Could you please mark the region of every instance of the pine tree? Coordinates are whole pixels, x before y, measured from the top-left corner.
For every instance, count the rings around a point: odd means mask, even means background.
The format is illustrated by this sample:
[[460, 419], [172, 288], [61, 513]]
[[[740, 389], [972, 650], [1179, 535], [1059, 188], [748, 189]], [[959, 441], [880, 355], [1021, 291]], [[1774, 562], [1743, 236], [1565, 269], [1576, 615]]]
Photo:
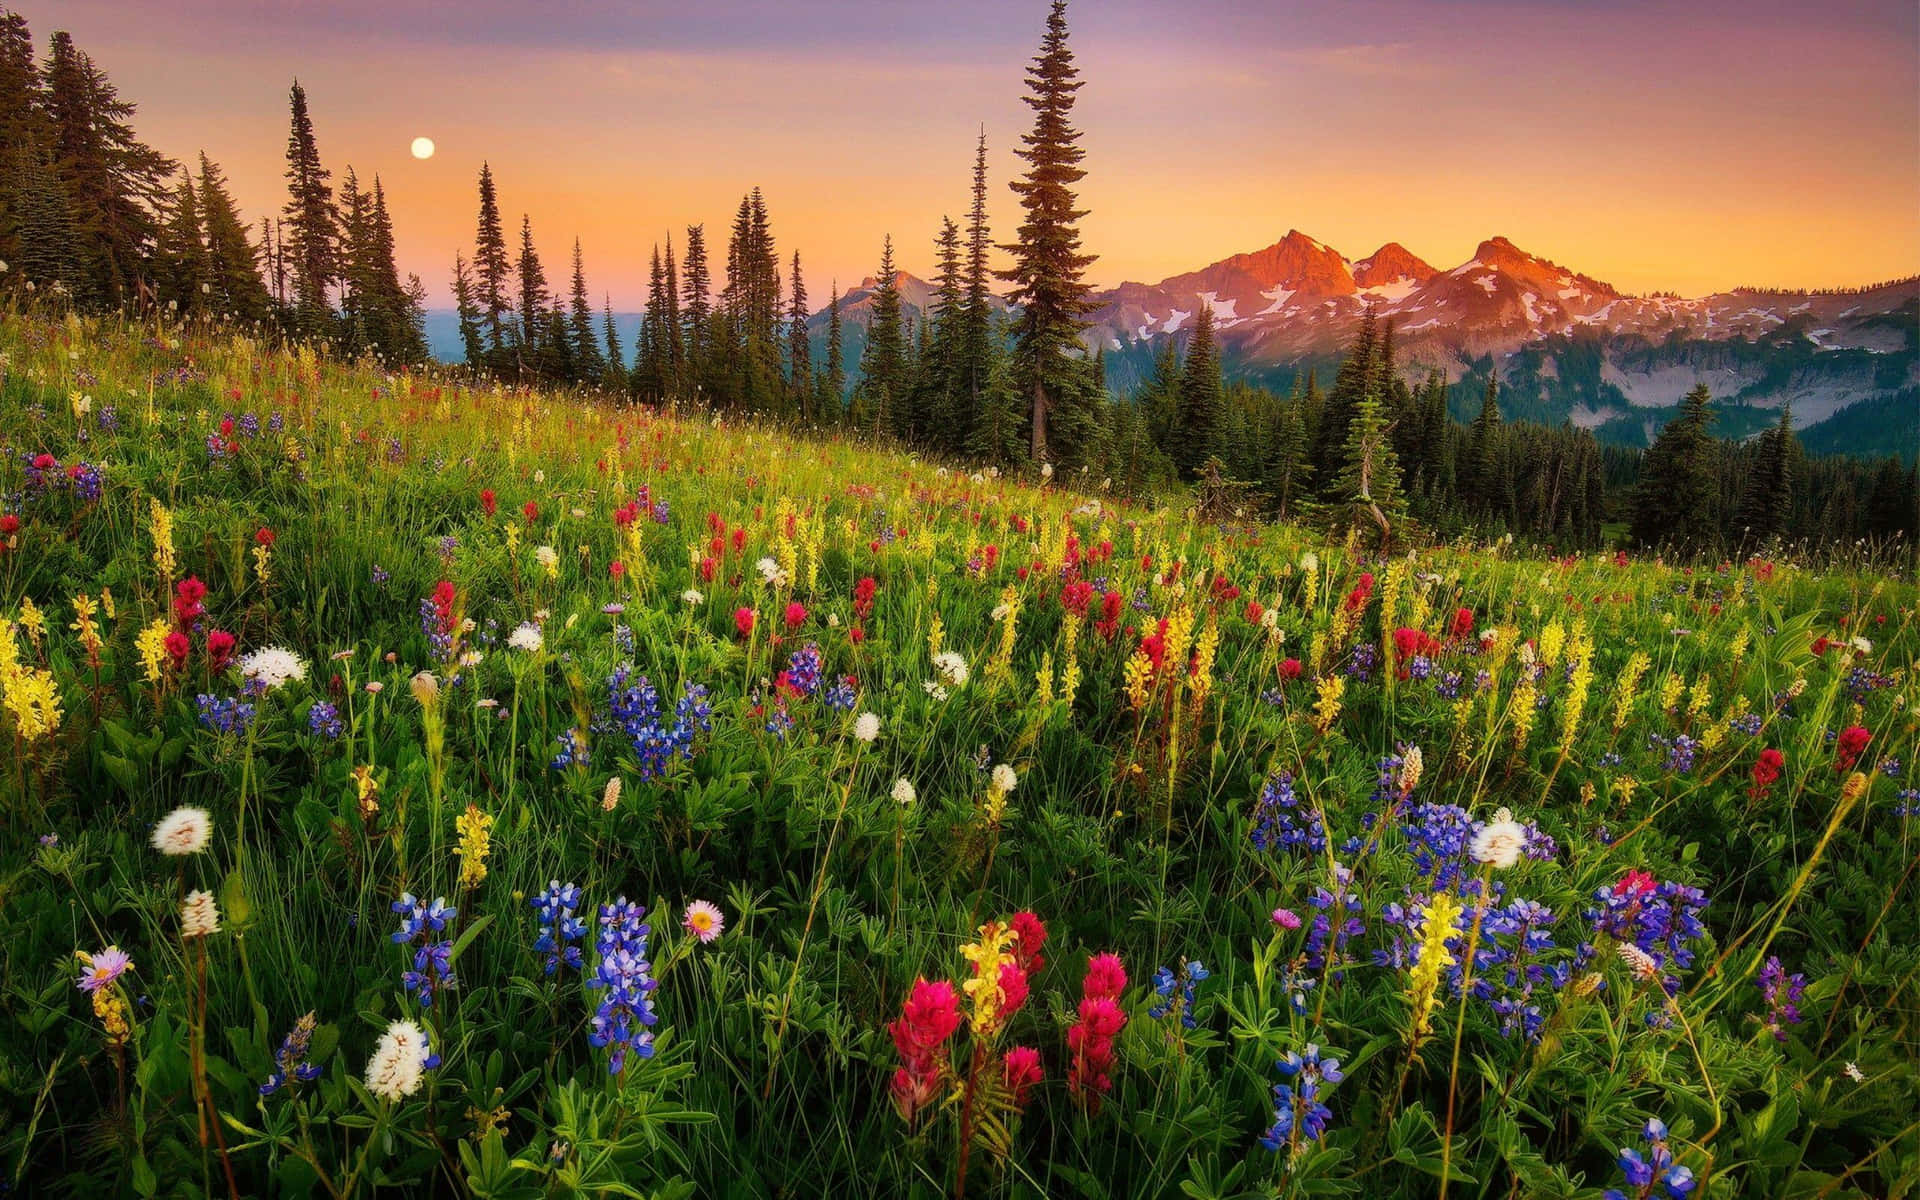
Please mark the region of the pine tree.
[[687, 228], [687, 245], [681, 265], [681, 290], [680, 313], [684, 327], [682, 341], [684, 346], [685, 380], [695, 388], [705, 386], [709, 363], [713, 313], [710, 295], [710, 278], [703, 225], [692, 225]]
[[533, 240], [529, 216], [523, 213], [520, 248], [515, 267], [518, 281], [518, 308], [520, 319], [518, 337], [520, 369], [539, 371], [542, 360], [543, 343], [550, 326], [548, 318], [548, 285], [543, 266]]
[[1344, 451], [1343, 466], [1334, 484], [1335, 518], [1338, 526], [1366, 530], [1374, 534], [1374, 544], [1381, 552], [1390, 548], [1394, 531], [1406, 513], [1397, 458], [1393, 448], [1389, 424], [1375, 379], [1369, 382], [1351, 414]]
[[70, 274], [76, 300], [90, 305], [117, 306], [146, 298], [145, 268], [158, 232], [155, 214], [166, 207], [169, 181], [179, 165], [139, 141], [129, 124], [136, 106], [120, 99], [114, 86], [65, 31], [54, 33], [44, 75], [44, 127], [54, 173], [64, 194], [71, 244], [76, 260]]
[[855, 406], [862, 419], [855, 423], [871, 434], [889, 433], [906, 438], [912, 421], [904, 403], [907, 345], [890, 235], [885, 238], [864, 350], [860, 362], [861, 378], [855, 389]]
[[1461, 482], [1462, 504], [1470, 515], [1487, 519], [1503, 511], [1501, 482], [1498, 470], [1498, 447], [1502, 418], [1498, 405], [1498, 377], [1490, 375], [1480, 411], [1472, 425]]
[[1875, 469], [1871, 488], [1865, 506], [1865, 533], [1870, 537], [1889, 543], [1897, 538], [1911, 545], [1916, 528], [1920, 528], [1920, 511], [1916, 511], [1917, 500], [1914, 475], [1895, 458], [1890, 456], [1881, 460]]
[[827, 418], [837, 422], [845, 418], [846, 382], [843, 353], [843, 331], [837, 280], [831, 283], [827, 345], [825, 370], [821, 378], [822, 398], [820, 410]]
[[610, 305], [610, 295], [603, 293], [604, 383], [608, 389], [617, 393], [626, 391], [627, 386], [627, 373], [622, 346]]
[[0, 261], [19, 262], [19, 223], [27, 172], [24, 162], [39, 159], [49, 151], [45, 114], [39, 103], [40, 89], [31, 33], [26, 19], [18, 13], [0, 10]]
[[468, 265], [461, 253], [457, 251], [452, 282], [459, 331], [466, 364], [471, 369], [479, 369], [485, 361], [485, 350], [480, 331], [480, 310], [475, 300], [475, 285]]
[[1644, 546], [1672, 545], [1683, 550], [1704, 551], [1716, 544], [1719, 529], [1716, 499], [1716, 446], [1710, 433], [1713, 417], [1708, 389], [1700, 383], [1685, 396], [1680, 413], [1663, 428], [1645, 457], [1640, 482], [1635, 494], [1631, 531], [1636, 542]]
[[349, 353], [360, 354], [376, 343], [377, 312], [373, 311], [375, 304], [371, 274], [370, 197], [361, 191], [353, 168], [349, 164], [339, 190], [339, 238], [336, 249], [338, 256], [336, 267], [340, 286], [340, 307], [343, 343]]
[[319, 335], [330, 331], [332, 320], [329, 292], [339, 271], [338, 233], [329, 172], [321, 163], [304, 90], [296, 79], [290, 93], [291, 127], [286, 156], [289, 199], [285, 207], [287, 248], [295, 293], [295, 327], [304, 334]]
[[1301, 402], [1293, 401], [1279, 406], [1269, 443], [1270, 451], [1263, 478], [1264, 487], [1274, 503], [1276, 517], [1284, 522], [1289, 516], [1296, 496], [1304, 492], [1311, 469], [1307, 431], [1304, 423]]
[[1085, 377], [1084, 352], [1078, 340], [1091, 307], [1084, 273], [1095, 257], [1082, 253], [1078, 222], [1087, 212], [1077, 209], [1074, 187], [1086, 174], [1079, 164], [1084, 156], [1070, 118], [1080, 83], [1067, 42], [1066, 0], [1052, 0], [1041, 50], [1027, 69], [1028, 94], [1024, 99], [1036, 117], [1017, 154], [1028, 163], [1027, 175], [1009, 185], [1020, 199], [1025, 214], [1015, 244], [1007, 247], [1017, 261], [1000, 276], [1014, 285], [1009, 301], [1020, 306], [1013, 374], [1019, 394], [1031, 398], [1030, 452], [1035, 461], [1057, 456], [1068, 465], [1078, 465], [1098, 436], [1096, 399]]
[[1331, 487], [1336, 487], [1344, 466], [1350, 423], [1361, 399], [1378, 378], [1378, 333], [1375, 315], [1370, 305], [1365, 311], [1355, 340], [1342, 363], [1321, 414], [1313, 459], [1318, 475]]
[[661, 328], [665, 349], [662, 397], [668, 399], [680, 396], [687, 385], [688, 350], [683, 334], [683, 323], [680, 307], [680, 282], [670, 232], [667, 237], [664, 284], [664, 322]]
[[381, 179], [376, 174], [369, 216], [370, 265], [368, 274], [373, 285], [380, 319], [381, 349], [390, 362], [422, 363], [429, 357], [424, 331], [424, 288], [415, 276], [410, 276], [410, 286], [402, 287], [396, 257], [396, 241]]
[[919, 435], [926, 443], [950, 452], [961, 452], [971, 439], [970, 412], [963, 381], [967, 312], [959, 227], [949, 218], [943, 218], [941, 231], [935, 242], [937, 267], [934, 293], [924, 325], [927, 345], [921, 359], [915, 407], [920, 427]]
[[199, 156], [198, 203], [207, 250], [207, 275], [213, 304], [249, 323], [268, 319], [274, 306], [261, 272], [261, 251], [252, 241], [219, 166], [203, 152]]
[[815, 416], [813, 398], [812, 361], [808, 320], [807, 295], [803, 280], [800, 255], [796, 249], [792, 257], [787, 329], [788, 381], [795, 405], [803, 421], [812, 421]]
[[1214, 338], [1213, 314], [1209, 305], [1202, 303], [1199, 308], [1194, 331], [1189, 343], [1178, 387], [1178, 414], [1173, 441], [1173, 460], [1187, 479], [1196, 478], [1202, 465], [1219, 452], [1223, 402], [1221, 367]]
[[955, 369], [956, 408], [955, 419], [955, 444], [963, 448], [972, 446], [974, 430], [981, 419], [987, 383], [994, 369], [993, 318], [989, 280], [988, 255], [992, 247], [987, 212], [986, 138], [983, 128], [977, 143], [966, 235], [965, 291], [961, 330], [957, 342]]
[[600, 383], [607, 372], [607, 363], [593, 326], [591, 309], [586, 288], [581, 242], [576, 236], [573, 251], [573, 264], [570, 315], [571, 356], [577, 382]]
[[1794, 476], [1800, 447], [1791, 426], [1791, 406], [1783, 404], [1780, 421], [1760, 436], [1729, 535], [1734, 543], [1749, 548], [1763, 545], [1785, 533], [1792, 509]]
[[489, 164], [483, 161], [479, 182], [479, 211], [474, 263], [477, 282], [476, 301], [486, 334], [486, 347], [491, 366], [496, 370], [504, 369], [512, 308], [508, 284], [511, 269], [494, 183]]
[[211, 275], [204, 238], [204, 224], [190, 173], [183, 173], [156, 248], [156, 297], [160, 302], [170, 304], [183, 314], [203, 314], [211, 302]]

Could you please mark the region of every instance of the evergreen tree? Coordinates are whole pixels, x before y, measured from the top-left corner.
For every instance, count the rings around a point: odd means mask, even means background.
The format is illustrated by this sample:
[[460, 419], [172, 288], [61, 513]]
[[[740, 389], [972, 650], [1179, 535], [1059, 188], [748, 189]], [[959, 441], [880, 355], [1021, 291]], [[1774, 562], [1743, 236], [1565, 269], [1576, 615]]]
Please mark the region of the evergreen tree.
[[1370, 305], [1364, 313], [1356, 338], [1340, 368], [1321, 414], [1313, 459], [1318, 475], [1331, 487], [1337, 487], [1345, 464], [1350, 423], [1361, 399], [1378, 381], [1378, 331], [1374, 312]]
[[547, 305], [548, 285], [543, 266], [533, 240], [529, 216], [523, 213], [523, 223], [516, 269], [519, 290], [520, 338], [523, 366], [535, 363], [547, 325]]
[[468, 265], [461, 253], [457, 251], [452, 282], [460, 337], [467, 367], [478, 370], [485, 362], [485, 350], [480, 331], [480, 310], [475, 299], [475, 284]]
[[29, 161], [38, 161], [49, 151], [44, 112], [39, 103], [40, 89], [31, 33], [26, 19], [18, 13], [0, 10], [0, 147], [5, 149], [0, 155], [0, 261], [20, 262], [19, 222]]
[[885, 238], [864, 350], [860, 362], [861, 379], [855, 388], [854, 403], [859, 416], [856, 425], [873, 434], [889, 432], [906, 439], [911, 429], [911, 419], [904, 401], [907, 344], [890, 235]]
[[1070, 120], [1076, 93], [1081, 86], [1068, 43], [1065, 0], [1053, 0], [1040, 52], [1028, 66], [1026, 103], [1035, 111], [1034, 125], [1017, 154], [1028, 163], [1027, 175], [1011, 184], [1025, 212], [1016, 243], [1007, 247], [1017, 261], [1000, 276], [1014, 285], [1009, 301], [1020, 307], [1013, 374], [1019, 394], [1031, 398], [1030, 454], [1037, 461], [1056, 456], [1069, 465], [1078, 465], [1098, 436], [1096, 397], [1086, 380], [1084, 354], [1078, 340], [1091, 305], [1083, 272], [1095, 259], [1082, 251], [1078, 223], [1086, 211], [1077, 209], [1074, 187], [1086, 174], [1079, 164], [1085, 156]]
[[139, 141], [129, 124], [136, 107], [120, 99], [114, 86], [66, 32], [55, 32], [44, 74], [44, 127], [54, 173], [63, 192], [71, 247], [76, 259], [68, 275], [77, 300], [90, 305], [116, 306], [150, 298], [144, 274], [158, 231], [155, 214], [166, 207], [169, 180], [179, 165]]
[[1914, 475], [1910, 470], [1904, 469], [1897, 458], [1889, 456], [1881, 460], [1874, 470], [1873, 481], [1865, 506], [1865, 532], [1868, 537], [1884, 541], [1899, 539], [1911, 545], [1916, 528], [1920, 528], [1920, 512], [1916, 511], [1917, 498]]
[[1184, 366], [1179, 380], [1177, 425], [1173, 439], [1174, 461], [1186, 478], [1196, 478], [1203, 463], [1219, 452], [1223, 403], [1221, 367], [1214, 337], [1213, 315], [1209, 304], [1201, 303], [1193, 334], [1189, 341]]
[[670, 233], [667, 237], [664, 284], [664, 322], [661, 329], [665, 346], [662, 398], [672, 398], [681, 394], [686, 385], [688, 352], [683, 333], [683, 323], [680, 308], [680, 283]]
[[592, 314], [586, 288], [581, 242], [576, 236], [574, 247], [570, 315], [571, 357], [575, 373], [573, 378], [580, 382], [601, 383], [607, 371], [607, 363], [592, 323]]
[[207, 275], [213, 304], [247, 322], [264, 321], [271, 313], [273, 304], [260, 270], [261, 253], [250, 237], [219, 166], [203, 152], [199, 156], [198, 202], [207, 251]]
[[962, 452], [970, 440], [970, 410], [966, 402], [962, 376], [967, 317], [960, 230], [950, 218], [943, 218], [941, 231], [935, 243], [937, 265], [934, 294], [922, 325], [924, 334], [914, 401], [918, 438], [925, 443], [951, 453]]
[[486, 334], [486, 347], [491, 365], [496, 371], [504, 368], [512, 304], [507, 284], [511, 268], [490, 165], [483, 161], [479, 182], [479, 211], [474, 263], [477, 282], [476, 301]]
[[289, 199], [285, 207], [287, 250], [295, 293], [295, 328], [309, 336], [329, 332], [333, 316], [328, 293], [338, 274], [338, 232], [329, 172], [321, 163], [304, 88], [295, 80], [290, 93], [291, 127], [286, 156]]
[[702, 224], [687, 227], [687, 244], [681, 267], [682, 296], [679, 311], [685, 328], [682, 338], [686, 366], [685, 379], [696, 387], [704, 386], [709, 365], [710, 340], [712, 336], [712, 308], [710, 294], [710, 276]]
[[668, 333], [665, 275], [660, 250], [656, 244], [651, 258], [647, 296], [628, 384], [634, 395], [641, 400], [653, 403], [663, 403], [667, 392]]
[[954, 363], [956, 403], [954, 436], [956, 447], [972, 447], [973, 432], [981, 419], [987, 382], [994, 369], [993, 317], [989, 281], [988, 257], [991, 247], [987, 210], [986, 138], [983, 129], [979, 136], [972, 179], [972, 196], [967, 223], [964, 304]]
[[787, 317], [788, 380], [795, 404], [803, 420], [810, 421], [814, 418], [812, 363], [808, 320], [807, 295], [802, 276], [800, 253], [796, 250], [792, 255], [791, 286]]
[[1672, 545], [1683, 550], [1702, 551], [1714, 546], [1718, 533], [1716, 466], [1716, 447], [1710, 432], [1714, 415], [1707, 386], [1700, 383], [1684, 398], [1680, 415], [1666, 424], [1647, 453], [1634, 500], [1631, 531], [1636, 542], [1644, 546]]
[[339, 194], [339, 239], [336, 247], [343, 345], [348, 352], [358, 354], [366, 351], [374, 340], [377, 313], [370, 311], [375, 304], [371, 274], [373, 253], [371, 244], [370, 197], [361, 191], [353, 168], [349, 165], [343, 178]]
[[1791, 405], [1783, 405], [1780, 421], [1760, 436], [1729, 534], [1733, 543], [1749, 548], [1762, 545], [1785, 533], [1792, 507], [1793, 480], [1797, 465], [1799, 446], [1791, 425]]
[[1470, 515], [1485, 519], [1505, 510], [1501, 494], [1498, 458], [1501, 418], [1498, 402], [1498, 382], [1496, 376], [1490, 375], [1480, 411], [1472, 425], [1467, 452], [1467, 461], [1461, 474], [1461, 493], [1465, 508]]
[[1350, 416], [1342, 468], [1333, 488], [1335, 500], [1334, 514], [1337, 526], [1368, 530], [1374, 535], [1374, 544], [1381, 552], [1390, 548], [1395, 529], [1405, 516], [1405, 502], [1401, 487], [1400, 474], [1386, 414], [1375, 379], [1369, 382]]
[[161, 231], [156, 252], [156, 297], [160, 302], [171, 304], [184, 315], [204, 313], [211, 301], [211, 279], [198, 200], [190, 173], [183, 173], [167, 220]]
[[1276, 517], [1283, 521], [1289, 518], [1296, 497], [1303, 493], [1312, 468], [1309, 458], [1308, 436], [1300, 402], [1290, 402], [1279, 406], [1269, 443], [1270, 449], [1262, 483], [1274, 504]]
[[369, 239], [370, 265], [367, 273], [373, 285], [379, 317], [380, 348], [389, 360], [404, 363], [422, 363], [429, 357], [424, 330], [424, 288], [415, 276], [409, 276], [410, 285], [403, 287], [400, 281], [396, 256], [396, 241], [381, 179], [376, 174], [371, 202]]
[[837, 280], [831, 283], [826, 361], [825, 370], [821, 378], [822, 395], [821, 412], [829, 419], [836, 421], [843, 419], [846, 399], [846, 381], [843, 352], [843, 331]]
[[11, 263], [21, 279], [41, 287], [58, 285], [72, 295], [80, 292], [81, 280], [74, 223], [64, 188], [48, 157], [31, 146], [15, 147], [13, 171], [19, 182], [13, 215], [17, 234], [16, 256]]
[[627, 374], [622, 346], [610, 306], [610, 295], [603, 293], [603, 321], [605, 386], [617, 393], [626, 391], [627, 386]]

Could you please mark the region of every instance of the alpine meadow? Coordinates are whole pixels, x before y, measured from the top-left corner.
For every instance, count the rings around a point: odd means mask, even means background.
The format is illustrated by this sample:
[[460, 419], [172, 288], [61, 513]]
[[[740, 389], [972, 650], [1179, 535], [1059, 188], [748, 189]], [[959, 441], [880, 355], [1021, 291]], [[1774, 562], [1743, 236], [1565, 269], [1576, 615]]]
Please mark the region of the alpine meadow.
[[[1483, 0], [1270, 6], [1045, 0], [713, 6], [272, 6], [77, 0], [29, 18], [0, 8], [0, 1197], [936, 1198], [1859, 1200], [1920, 1195], [1920, 228], [1920, 50], [1911, 5], [1590, 6]], [[1794, 46], [1813, 106], [1846, 99], [1855, 146], [1808, 167], [1832, 125], [1743, 108], [1769, 45]], [[1518, 200], [1583, 136], [1656, 183], [1529, 209]], [[1520, 87], [1582, 59], [1640, 128], [1632, 151], [1596, 132], [1589, 94]], [[1295, 211], [1351, 246], [1389, 231], [1449, 252], [1433, 266], [1396, 241], [1355, 260], [1303, 231], [1233, 254]], [[1833, 278], [1747, 285], [1808, 269], [1796, 246], [1758, 234], [1796, 215], [1824, 238]], [[1683, 159], [1716, 187], [1712, 219], [1648, 253], [1623, 231], [1694, 221]], [[1698, 283], [1694, 297], [1640, 280], [1646, 262]], [[462, 93], [415, 121], [408, 89]], [[1507, 45], [1512, 88], [1473, 79]], [[1699, 79], [1648, 80], [1657, 64], [1700, 60]], [[1428, 172], [1442, 135], [1471, 170]], [[1793, 186], [1732, 174], [1745, 153]], [[1235, 193], [1262, 179], [1257, 228]]]

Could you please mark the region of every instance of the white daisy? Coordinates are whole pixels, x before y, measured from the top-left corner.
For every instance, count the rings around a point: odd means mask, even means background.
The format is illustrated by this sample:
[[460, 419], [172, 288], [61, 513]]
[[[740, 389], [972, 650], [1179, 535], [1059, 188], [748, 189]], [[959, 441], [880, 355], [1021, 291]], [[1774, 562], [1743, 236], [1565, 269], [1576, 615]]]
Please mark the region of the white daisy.
[[259, 649], [242, 656], [237, 663], [243, 676], [256, 680], [269, 692], [288, 682], [305, 680], [306, 667], [300, 658], [292, 651], [283, 647], [273, 646]]

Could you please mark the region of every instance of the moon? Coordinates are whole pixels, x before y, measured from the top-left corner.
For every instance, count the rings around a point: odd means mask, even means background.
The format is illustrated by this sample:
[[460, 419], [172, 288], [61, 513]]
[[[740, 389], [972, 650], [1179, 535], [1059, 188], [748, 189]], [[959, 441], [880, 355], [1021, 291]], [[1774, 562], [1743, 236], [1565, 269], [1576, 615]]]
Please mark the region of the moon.
[[412, 140], [411, 147], [411, 152], [414, 158], [422, 160], [431, 158], [435, 152], [435, 144], [430, 137], [420, 136]]

